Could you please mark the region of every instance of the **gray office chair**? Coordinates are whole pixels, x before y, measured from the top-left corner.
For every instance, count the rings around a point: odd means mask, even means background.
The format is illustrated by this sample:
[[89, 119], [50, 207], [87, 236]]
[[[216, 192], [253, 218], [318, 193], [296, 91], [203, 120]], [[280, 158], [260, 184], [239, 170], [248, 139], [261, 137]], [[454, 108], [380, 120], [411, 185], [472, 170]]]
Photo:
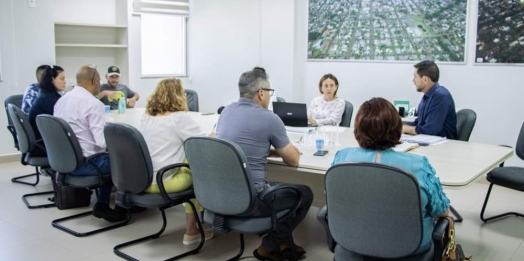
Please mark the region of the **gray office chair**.
[[199, 110], [199, 104], [198, 95], [196, 91], [189, 89], [185, 89], [186, 98], [189, 111], [198, 112]]
[[[301, 201], [297, 200], [293, 208], [275, 213], [275, 211], [268, 217], [257, 217], [249, 216], [249, 213], [259, 205], [264, 204], [271, 210], [271, 196], [275, 191], [286, 190], [297, 198], [301, 199], [301, 193], [297, 189], [284, 185], [274, 187], [263, 194], [258, 194], [253, 183], [248, 162], [242, 149], [233, 142], [207, 137], [193, 137], [186, 140], [184, 145], [187, 159], [191, 168], [194, 188], [197, 200], [205, 208], [204, 219], [206, 223], [213, 224], [213, 228], [222, 233], [226, 233], [231, 230], [240, 233], [240, 250], [238, 254], [229, 260], [237, 260], [241, 257], [244, 250], [244, 233], [259, 234], [264, 234], [286, 222], [289, 218], [293, 217]], [[293, 236], [289, 233], [289, 240], [293, 245]]]
[[[494, 169], [487, 174], [486, 178], [490, 183], [480, 215], [480, 219], [484, 222], [486, 222], [503, 217], [508, 216], [514, 215], [518, 217], [524, 217], [524, 214], [519, 213], [515, 212], [511, 212], [505, 213], [490, 217], [484, 217], [484, 213], [494, 184], [511, 189], [520, 191], [524, 192], [524, 168], [520, 167], [504, 167], [504, 162], [500, 166]], [[524, 160], [524, 124], [523, 122], [517, 141], [515, 149], [515, 153], [520, 159]]]
[[[99, 153], [86, 158], [83, 155], [82, 149], [76, 136], [68, 123], [60, 118], [44, 114], [37, 116], [36, 122], [44, 141], [47, 152], [49, 162], [53, 170], [57, 172], [55, 178], [57, 185], [88, 189], [91, 190], [112, 182], [110, 175], [103, 175], [99, 169], [94, 164], [92, 165], [97, 172], [97, 175], [89, 176], [78, 176], [68, 174], [80, 168], [85, 163], [91, 164], [90, 160], [95, 157], [105, 153]], [[92, 211], [86, 212], [54, 220], [52, 222], [52, 226], [74, 236], [81, 237], [87, 236], [124, 226], [128, 224], [131, 218], [131, 214], [128, 214], [126, 220], [116, 224], [86, 232], [78, 232], [64, 226], [59, 223], [66, 221], [92, 215]]]
[[[41, 140], [36, 140], [32, 127], [25, 115], [20, 108], [12, 104], [8, 104], [8, 114], [12, 120], [13, 127], [17, 134], [18, 145], [23, 158], [22, 161], [25, 165], [30, 165], [35, 167], [35, 174], [26, 175], [21, 177], [15, 178], [11, 181], [28, 185], [35, 185], [39, 183], [39, 175], [38, 167], [49, 167], [49, 163], [47, 157], [37, 156], [33, 156], [32, 152], [38, 147], [43, 150], [45, 149]], [[35, 205], [31, 205], [27, 199], [29, 197], [53, 194], [55, 191], [43, 191], [45, 192], [32, 193], [23, 195], [22, 198], [24, 202], [29, 209], [44, 208], [55, 206], [54, 203]], [[16, 180], [15, 179], [21, 178], [36, 175], [36, 182], [32, 184]]]
[[458, 135], [457, 140], [464, 141], [469, 141], [470, 136], [475, 125], [477, 116], [476, 115], [476, 114], [473, 110], [469, 109], [462, 109], [457, 112], [457, 131]]
[[345, 101], [345, 108], [344, 112], [342, 116], [342, 119], [339, 125], [339, 126], [346, 127], [350, 127], [353, 111], [353, 106], [351, 102]]
[[[112, 179], [114, 184], [117, 189], [116, 202], [119, 206], [129, 209], [134, 206], [150, 208], [159, 208], [162, 215], [163, 223], [161, 229], [157, 233], [121, 244], [114, 247], [114, 253], [119, 256], [127, 260], [138, 260], [120, 251], [119, 249], [148, 240], [159, 238], [165, 230], [167, 222], [166, 220], [165, 209], [184, 203], [190, 204], [198, 224], [198, 227], [202, 227], [199, 220], [198, 213], [194, 205], [190, 200], [195, 197], [192, 188], [176, 193], [167, 193], [164, 187], [163, 181], [163, 177], [169, 170], [189, 165], [183, 163], [166, 166], [158, 171], [156, 179], [158, 185], [161, 193], [159, 194], [146, 193], [145, 190], [151, 185], [154, 174], [153, 170], [153, 166], [147, 145], [142, 135], [138, 130], [131, 126], [126, 124], [112, 124], [108, 123], [104, 129], [104, 133], [110, 158]], [[201, 231], [201, 241], [197, 248], [183, 253], [167, 260], [173, 260], [181, 258], [191, 254], [196, 254], [202, 247], [205, 241], [205, 236], [202, 228]]]
[[[10, 115], [8, 111], [8, 105], [10, 104], [14, 105], [18, 108], [21, 108], [23, 100], [23, 95], [12, 95], [7, 97], [4, 101], [5, 108], [7, 116], [8, 124], [7, 128], [11, 134], [13, 138], [15, 148], [20, 151], [20, 148], [17, 136], [17, 133], [13, 123], [12, 117]], [[27, 185], [36, 186], [39, 182], [39, 170], [37, 166], [35, 169], [35, 173], [30, 174], [16, 177], [15, 177], [10, 180], [14, 183], [24, 184]], [[21, 180], [29, 177], [33, 177], [33, 176], [37, 177], [35, 182], [29, 182]], [[21, 165], [29, 165], [25, 160], [25, 156], [26, 155], [22, 154], [20, 159]]]
[[327, 208], [322, 208], [317, 217], [326, 229], [329, 249], [335, 253], [335, 260], [341, 261], [346, 260], [383, 260], [426, 261], [441, 260], [447, 243], [446, 232], [449, 224], [448, 220], [443, 218], [439, 220], [433, 231], [433, 244], [429, 251], [413, 256], [408, 256], [417, 250], [421, 244], [423, 231], [419, 182], [411, 175], [400, 169], [385, 165], [374, 163], [345, 163], [336, 165], [328, 169], [325, 178], [325, 187]]
[[277, 96], [277, 102], [284, 102], [285, 104], [286, 100], [284, 98], [280, 97]]

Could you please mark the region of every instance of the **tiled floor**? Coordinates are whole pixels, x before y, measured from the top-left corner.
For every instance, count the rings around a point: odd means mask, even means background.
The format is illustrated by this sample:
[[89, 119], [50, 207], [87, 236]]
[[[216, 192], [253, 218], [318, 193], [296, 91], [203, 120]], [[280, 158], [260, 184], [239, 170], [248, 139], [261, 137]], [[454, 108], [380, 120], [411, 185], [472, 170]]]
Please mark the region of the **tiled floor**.
[[[50, 223], [53, 219], [89, 210], [89, 208], [62, 211], [55, 208], [28, 210], [21, 200], [22, 194], [52, 189], [49, 178], [43, 178], [40, 185], [33, 187], [11, 183], [10, 179], [15, 176], [29, 173], [34, 169], [22, 166], [17, 162], [0, 164], [0, 260], [13, 261], [22, 260], [63, 261], [94, 261], [123, 260], [113, 254], [112, 248], [119, 243], [154, 233], [160, 229], [161, 217], [157, 210], [151, 210], [135, 215], [133, 223], [122, 228], [83, 238], [77, 238], [53, 228]], [[488, 185], [481, 181], [462, 189], [444, 188], [453, 205], [464, 216], [464, 222], [457, 225], [458, 242], [463, 245], [467, 255], [473, 255], [475, 261], [517, 261], [524, 260], [524, 218], [511, 217], [485, 224], [480, 221], [479, 214]], [[127, 253], [141, 260], [162, 260], [175, 255], [179, 251], [190, 249], [181, 243], [185, 224], [183, 207], [175, 207], [167, 210], [168, 228], [161, 239], [128, 248]], [[315, 218], [318, 208], [312, 207], [307, 217], [294, 233], [295, 241], [308, 251], [306, 260], [333, 260], [333, 254], [326, 249], [324, 232]], [[235, 255], [238, 249], [238, 236], [234, 232], [226, 235], [217, 235], [214, 239], [207, 242], [199, 254], [188, 257], [182, 260], [224, 260]], [[487, 213], [488, 215], [508, 211], [524, 212], [524, 194], [495, 186]], [[101, 225], [105, 222], [95, 218], [89, 217], [79, 221], [72, 221], [68, 224], [80, 230], [93, 228], [97, 224]], [[245, 257], [252, 256], [252, 251], [260, 244], [260, 238], [247, 234]], [[44, 201], [36, 199], [30, 202], [37, 204]]]

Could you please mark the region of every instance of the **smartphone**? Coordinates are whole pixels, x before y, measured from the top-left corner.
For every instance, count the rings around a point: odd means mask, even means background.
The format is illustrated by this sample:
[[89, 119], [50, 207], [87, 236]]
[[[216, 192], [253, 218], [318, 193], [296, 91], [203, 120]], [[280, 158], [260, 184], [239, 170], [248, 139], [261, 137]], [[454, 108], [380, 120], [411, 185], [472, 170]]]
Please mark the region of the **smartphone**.
[[327, 154], [329, 152], [326, 150], [320, 150], [316, 152], [312, 155], [317, 156], [323, 156]]

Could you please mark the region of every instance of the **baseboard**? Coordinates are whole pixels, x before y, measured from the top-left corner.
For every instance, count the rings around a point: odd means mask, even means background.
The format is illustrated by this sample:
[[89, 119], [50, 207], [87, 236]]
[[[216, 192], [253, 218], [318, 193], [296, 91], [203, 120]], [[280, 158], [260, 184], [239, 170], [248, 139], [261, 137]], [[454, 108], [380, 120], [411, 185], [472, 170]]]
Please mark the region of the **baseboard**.
[[11, 162], [20, 161], [20, 159], [21, 155], [18, 153], [14, 153], [16, 154], [8, 154], [0, 155], [0, 163], [6, 163]]

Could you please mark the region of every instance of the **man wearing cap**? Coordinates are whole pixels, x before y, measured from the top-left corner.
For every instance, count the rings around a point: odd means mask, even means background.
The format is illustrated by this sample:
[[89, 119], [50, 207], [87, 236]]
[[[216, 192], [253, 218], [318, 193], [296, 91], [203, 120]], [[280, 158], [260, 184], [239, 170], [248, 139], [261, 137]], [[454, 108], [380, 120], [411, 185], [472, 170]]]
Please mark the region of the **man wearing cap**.
[[106, 75], [107, 83], [102, 85], [98, 97], [105, 105], [110, 105], [111, 110], [118, 109], [118, 103], [121, 98], [127, 99], [126, 103], [128, 108], [133, 108], [136, 102], [139, 98], [139, 94], [133, 91], [125, 85], [119, 84], [120, 76], [120, 69], [116, 66], [110, 66]]

